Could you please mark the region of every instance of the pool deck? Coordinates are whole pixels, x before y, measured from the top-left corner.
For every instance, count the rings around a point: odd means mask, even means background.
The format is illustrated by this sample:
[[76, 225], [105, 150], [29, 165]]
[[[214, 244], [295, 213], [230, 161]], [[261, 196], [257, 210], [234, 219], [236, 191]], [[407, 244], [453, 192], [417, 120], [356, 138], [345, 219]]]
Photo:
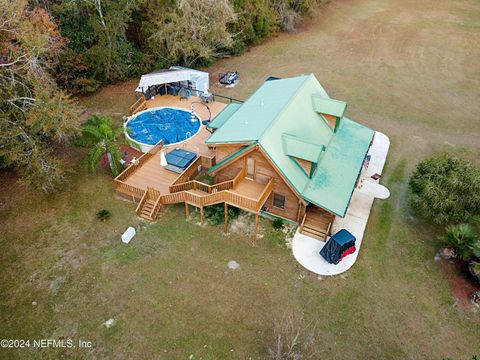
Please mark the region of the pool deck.
[[[149, 187], [157, 188], [162, 194], [169, 193], [169, 187], [179, 175], [163, 168], [160, 164], [160, 154], [155, 154], [152, 158], [147, 161], [143, 165], [124, 181], [127, 184], [145, 190]], [[198, 103], [201, 100], [197, 97], [191, 97], [187, 100], [182, 100], [177, 96], [167, 95], [163, 95], [147, 101], [146, 105], [148, 109], [158, 107], [176, 107], [186, 109], [190, 111], [192, 102], [194, 103], [194, 111], [201, 120], [205, 120], [209, 119], [209, 112], [205, 105]], [[205, 140], [210, 137], [211, 133], [207, 130], [204, 125], [201, 125], [201, 130], [195, 135], [189, 139], [175, 146], [197, 153], [197, 155], [212, 156], [213, 152], [205, 144]], [[227, 104], [215, 101], [207, 104], [210, 110], [212, 118], [218, 114]], [[170, 151], [167, 144], [167, 151]]]
[[[209, 119], [209, 113], [205, 105], [199, 104], [200, 100], [198, 97], [191, 97], [187, 100], [180, 100], [179, 96], [166, 95], [161, 96], [157, 96], [153, 99], [147, 101], [147, 109], [158, 107], [176, 107], [191, 110], [191, 104], [194, 103], [194, 111], [201, 120], [205, 120]], [[209, 155], [212, 153], [205, 144], [205, 140], [210, 137], [211, 133], [202, 125], [201, 130], [194, 136], [186, 141], [182, 142], [180, 147], [184, 147], [195, 152], [199, 155]], [[207, 104], [210, 110], [212, 118], [218, 114], [226, 105], [225, 103], [217, 102], [214, 102]]]

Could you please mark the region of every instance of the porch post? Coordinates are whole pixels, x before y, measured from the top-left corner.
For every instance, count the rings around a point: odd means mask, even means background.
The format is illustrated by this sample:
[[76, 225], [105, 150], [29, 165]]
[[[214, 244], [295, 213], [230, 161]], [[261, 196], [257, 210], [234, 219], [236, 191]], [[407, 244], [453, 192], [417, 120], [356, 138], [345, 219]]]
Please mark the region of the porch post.
[[190, 219], [189, 218], [189, 207], [187, 202], [185, 202], [185, 206], [186, 220]]
[[200, 207], [200, 214], [201, 224], [203, 227], [204, 221], [204, 212], [203, 207], [204, 206]]
[[258, 213], [256, 213], [255, 217], [255, 221], [254, 230], [252, 246], [254, 246], [256, 242], [258, 227]]
[[224, 206], [224, 231], [226, 234], [228, 227], [228, 205], [225, 201]]

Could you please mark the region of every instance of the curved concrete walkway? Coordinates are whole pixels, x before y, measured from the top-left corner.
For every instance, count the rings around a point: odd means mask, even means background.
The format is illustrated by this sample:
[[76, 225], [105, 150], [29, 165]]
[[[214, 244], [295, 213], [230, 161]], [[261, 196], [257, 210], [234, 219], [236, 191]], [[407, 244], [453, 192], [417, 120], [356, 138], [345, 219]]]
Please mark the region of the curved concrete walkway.
[[[332, 233], [335, 233], [343, 228], [346, 229], [356, 237], [356, 246], [357, 250], [352, 254], [344, 258], [338, 265], [328, 264], [319, 253], [326, 243], [299, 233], [298, 229], [293, 239], [292, 246], [293, 255], [300, 264], [308, 270], [320, 275], [337, 275], [346, 271], [352, 267], [358, 257], [364, 233], [374, 199], [374, 197], [363, 193], [357, 187], [353, 193], [351, 201], [345, 217], [344, 218], [336, 217], [332, 225]], [[382, 174], [390, 143], [389, 139], [384, 133], [376, 132], [374, 138], [373, 142], [368, 152], [371, 155], [370, 164], [367, 170], [363, 169], [360, 175], [361, 180], [367, 181], [378, 182], [370, 178], [375, 173]]]

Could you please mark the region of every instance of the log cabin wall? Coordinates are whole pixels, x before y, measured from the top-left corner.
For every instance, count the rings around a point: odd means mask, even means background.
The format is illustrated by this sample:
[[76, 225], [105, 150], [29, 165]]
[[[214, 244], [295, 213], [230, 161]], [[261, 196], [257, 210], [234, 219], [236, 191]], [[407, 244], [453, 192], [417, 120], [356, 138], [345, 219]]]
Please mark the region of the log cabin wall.
[[216, 163], [218, 163], [226, 157], [244, 146], [240, 145], [234, 144], [236, 145], [217, 145], [215, 150]]
[[[230, 164], [216, 173], [216, 181], [219, 182], [231, 179], [237, 174], [240, 169], [246, 167], [247, 158], [250, 157], [255, 161], [254, 180], [262, 184], [267, 184], [270, 178], [274, 178], [274, 184], [272, 192], [264, 204], [267, 208], [266, 212], [284, 218], [297, 222], [301, 220], [305, 211], [305, 206], [300, 206], [301, 200], [291, 189], [285, 182], [283, 178], [273, 167], [270, 163], [259, 150], [255, 150]], [[239, 146], [229, 145], [216, 147], [217, 154], [222, 158], [239, 149]], [[275, 193], [285, 197], [285, 205], [284, 209], [275, 207], [273, 201]], [[217, 157], [217, 162], [221, 161]]]
[[312, 162], [303, 159], [297, 158], [296, 157], [294, 158], [297, 162], [302, 168], [307, 176], [310, 176], [312, 164]]

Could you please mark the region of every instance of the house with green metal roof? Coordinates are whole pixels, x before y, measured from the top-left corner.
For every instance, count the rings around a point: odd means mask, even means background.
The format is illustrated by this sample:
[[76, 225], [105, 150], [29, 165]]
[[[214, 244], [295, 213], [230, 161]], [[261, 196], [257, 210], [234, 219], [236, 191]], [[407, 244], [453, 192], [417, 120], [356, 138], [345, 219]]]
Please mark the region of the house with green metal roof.
[[[331, 224], [335, 216], [344, 217], [374, 135], [374, 131], [346, 117], [347, 102], [331, 99], [314, 75], [310, 74], [288, 78], [266, 81], [242, 104], [231, 103], [206, 126], [212, 133], [205, 143], [216, 152], [216, 165], [208, 170], [219, 181], [228, 181], [241, 172], [251, 189], [257, 186], [264, 186], [272, 179], [273, 187], [260, 210], [262, 214], [283, 218], [300, 224], [305, 233], [323, 239], [329, 234]], [[248, 185], [243, 190], [248, 195]]]

